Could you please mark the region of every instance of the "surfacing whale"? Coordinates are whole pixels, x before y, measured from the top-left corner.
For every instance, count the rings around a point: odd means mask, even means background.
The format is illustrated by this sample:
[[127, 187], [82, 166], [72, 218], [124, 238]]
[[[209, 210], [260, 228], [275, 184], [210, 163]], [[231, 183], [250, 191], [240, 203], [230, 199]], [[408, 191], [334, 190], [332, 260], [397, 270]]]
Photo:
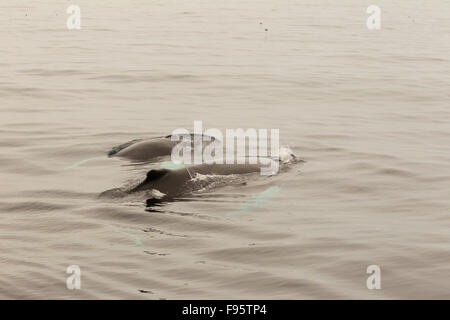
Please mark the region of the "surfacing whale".
[[[145, 162], [153, 160], [159, 157], [170, 156], [173, 148], [180, 142], [183, 135], [176, 135], [173, 140], [171, 135], [168, 136], [148, 139], [139, 139], [133, 140], [112, 148], [108, 153], [108, 157], [118, 157], [137, 162]], [[205, 135], [201, 135], [205, 147], [210, 142], [214, 141], [216, 139]], [[190, 137], [192, 143], [194, 143], [194, 138], [195, 134], [191, 134]]]
[[99, 195], [102, 197], [121, 197], [130, 194], [147, 190], [154, 191], [157, 199], [164, 201], [169, 201], [174, 198], [188, 194], [205, 187], [205, 183], [198, 183], [198, 179], [199, 175], [208, 176], [220, 176], [241, 175], [261, 172], [262, 164], [200, 164], [173, 170], [167, 169], [153, 169], [148, 172], [144, 181], [143, 181], [136, 186], [126, 190], [122, 188], [108, 190]]
[[[170, 166], [163, 169], [153, 169], [147, 172], [146, 178], [133, 187], [116, 188], [102, 192], [98, 197], [105, 198], [121, 198], [133, 194], [142, 192], [146, 196], [152, 196], [147, 201], [148, 206], [157, 203], [172, 201], [207, 187], [215, 187], [226, 184], [235, 183], [243, 180], [240, 176], [251, 174], [262, 173], [262, 168], [271, 175], [278, 173], [279, 165], [303, 161], [297, 159], [290, 148], [281, 147], [278, 161], [267, 157], [257, 157], [258, 161], [251, 162], [248, 157], [245, 163], [221, 164], [210, 164], [206, 163], [184, 167]], [[130, 160], [134, 162], [150, 162], [161, 157], [170, 156], [174, 147], [180, 142], [180, 136], [175, 137], [169, 136], [147, 139], [139, 139], [128, 142], [113, 148], [109, 153], [108, 157], [118, 157]], [[214, 137], [201, 135], [204, 148], [210, 142], [215, 141]], [[196, 138], [197, 134], [190, 134], [190, 143], [195, 143]]]

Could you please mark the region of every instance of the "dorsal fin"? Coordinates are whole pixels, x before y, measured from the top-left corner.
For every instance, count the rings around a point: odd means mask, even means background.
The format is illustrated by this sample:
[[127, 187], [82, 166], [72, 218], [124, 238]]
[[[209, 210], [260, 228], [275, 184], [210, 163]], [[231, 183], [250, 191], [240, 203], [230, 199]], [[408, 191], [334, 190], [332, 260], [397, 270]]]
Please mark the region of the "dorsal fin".
[[146, 181], [147, 182], [156, 180], [164, 176], [169, 170], [165, 169], [153, 169], [149, 171], [148, 170]]

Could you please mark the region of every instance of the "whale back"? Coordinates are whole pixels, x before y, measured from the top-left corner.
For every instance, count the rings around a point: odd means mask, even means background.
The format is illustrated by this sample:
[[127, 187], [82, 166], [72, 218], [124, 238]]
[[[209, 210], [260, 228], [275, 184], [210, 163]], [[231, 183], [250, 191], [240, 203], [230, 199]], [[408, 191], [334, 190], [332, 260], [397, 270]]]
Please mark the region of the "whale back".
[[208, 164], [204, 163], [206, 164], [196, 165], [188, 168], [191, 173], [195, 173], [211, 175], [223, 175], [242, 174], [246, 174], [250, 173], [259, 172], [261, 168], [261, 164]]
[[199, 141], [202, 143], [202, 147], [204, 148], [217, 139], [215, 137], [201, 134], [176, 134], [174, 135], [168, 135], [164, 137], [159, 137], [148, 139], [136, 139], [112, 148], [108, 153], [108, 157], [118, 157], [137, 162], [147, 162], [159, 157], [171, 155], [173, 147], [182, 141], [189, 139], [191, 143], [191, 147], [194, 147]]
[[170, 155], [173, 147], [176, 145], [176, 142], [165, 138], [155, 138], [153, 139], [138, 141], [127, 146], [114, 153], [113, 155], [119, 157], [128, 159], [134, 161], [141, 161], [143, 162], [151, 160], [158, 157]]

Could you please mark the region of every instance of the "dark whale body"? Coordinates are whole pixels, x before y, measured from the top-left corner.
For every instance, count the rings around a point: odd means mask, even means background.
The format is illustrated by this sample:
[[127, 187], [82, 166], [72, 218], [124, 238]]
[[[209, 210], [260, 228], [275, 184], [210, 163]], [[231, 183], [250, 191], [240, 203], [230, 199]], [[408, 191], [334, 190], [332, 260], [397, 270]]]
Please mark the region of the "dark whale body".
[[[268, 161], [275, 161], [265, 157], [264, 161], [260, 158], [256, 165], [252, 163], [216, 164], [199, 164], [172, 170], [168, 169], [155, 169], [148, 171], [145, 180], [133, 187], [129, 188], [118, 188], [105, 191], [99, 197], [117, 198], [126, 196], [138, 192], [147, 191], [151, 191], [152, 198], [147, 200], [148, 206], [169, 201], [180, 200], [184, 196], [201, 189], [212, 183], [217, 186], [216, 181], [219, 185], [223, 182], [227, 183], [236, 181], [234, 178], [222, 180], [220, 176], [241, 175], [253, 173], [262, 173], [262, 168], [267, 169], [272, 169], [272, 163], [269, 165]], [[113, 148], [107, 155], [111, 157], [118, 157], [130, 160], [136, 162], [148, 162], [164, 156], [170, 156], [174, 147], [180, 142], [180, 137], [186, 139], [184, 135], [173, 137], [170, 135], [165, 137], [161, 137], [143, 140], [141, 139], [131, 141]], [[216, 139], [205, 135], [201, 135], [203, 142], [203, 148]], [[195, 134], [190, 134], [190, 141], [195, 144], [199, 137]], [[278, 165], [281, 161], [276, 163], [276, 169], [273, 174], [278, 173]], [[291, 153], [291, 160], [300, 161]], [[196, 174], [207, 175], [206, 179]]]
[[[131, 141], [115, 147], [108, 153], [108, 157], [118, 157], [137, 162], [143, 162], [150, 161], [156, 158], [166, 156], [170, 156], [173, 148], [181, 141], [180, 137], [185, 137], [182, 135], [177, 135], [175, 140], [172, 140], [172, 135], [167, 135], [169, 136], [147, 139], [139, 139]], [[210, 142], [214, 141], [215, 137], [210, 137], [205, 135], [201, 135], [205, 146]], [[191, 134], [190, 138], [193, 144], [195, 135], [196, 134]]]
[[260, 165], [242, 164], [233, 164], [229, 165], [225, 164], [201, 164], [174, 170], [163, 169], [151, 170], [148, 172], [145, 180], [130, 191], [132, 192], [155, 189], [171, 197], [184, 193], [184, 190], [191, 190], [188, 185], [197, 174], [208, 175], [221, 175], [244, 174], [259, 172], [261, 167]]
[[158, 157], [170, 155], [173, 148], [178, 142], [165, 138], [152, 138], [154, 139], [143, 140], [119, 146], [116, 151], [113, 149], [109, 154], [110, 158], [112, 156], [124, 158], [134, 161], [139, 161], [144, 162]]
[[247, 174], [260, 172], [262, 166], [258, 164], [200, 164], [173, 170], [165, 169], [153, 169], [148, 172], [145, 180], [129, 190], [117, 189], [108, 190], [99, 195], [102, 197], [111, 197], [124, 196], [133, 193], [148, 190], [156, 190], [162, 193], [160, 200], [165, 201], [188, 194], [196, 190], [195, 178], [197, 174], [208, 175], [222, 175]]

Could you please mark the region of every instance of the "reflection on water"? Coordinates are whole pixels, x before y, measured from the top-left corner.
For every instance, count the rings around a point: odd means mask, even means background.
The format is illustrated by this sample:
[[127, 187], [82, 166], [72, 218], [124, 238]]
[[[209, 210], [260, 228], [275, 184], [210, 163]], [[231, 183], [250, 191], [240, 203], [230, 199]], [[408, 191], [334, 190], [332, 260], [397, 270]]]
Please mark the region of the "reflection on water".
[[227, 216], [234, 216], [247, 211], [253, 208], [259, 204], [266, 201], [271, 199], [276, 196], [276, 195], [281, 189], [281, 187], [275, 186], [271, 186], [265, 190], [255, 196], [251, 197], [251, 199], [245, 202], [241, 203], [239, 209], [231, 212], [227, 213]]

